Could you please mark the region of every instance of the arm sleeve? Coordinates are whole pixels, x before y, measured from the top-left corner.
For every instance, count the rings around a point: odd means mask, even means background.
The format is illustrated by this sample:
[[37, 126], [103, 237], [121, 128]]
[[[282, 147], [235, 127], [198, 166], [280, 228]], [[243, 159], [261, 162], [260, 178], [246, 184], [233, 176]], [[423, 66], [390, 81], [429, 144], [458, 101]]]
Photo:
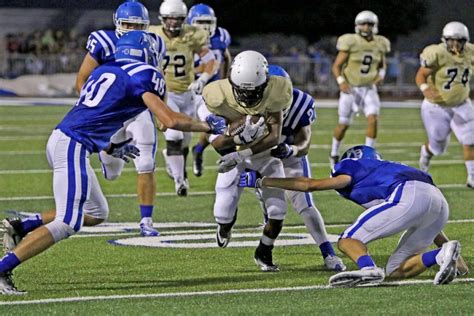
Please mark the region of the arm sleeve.
[[133, 92], [135, 97], [141, 97], [144, 93], [149, 92], [154, 94], [161, 98], [165, 102], [166, 88], [166, 84], [164, 79], [162, 75], [157, 70], [151, 69], [146, 70], [132, 76], [133, 88]]

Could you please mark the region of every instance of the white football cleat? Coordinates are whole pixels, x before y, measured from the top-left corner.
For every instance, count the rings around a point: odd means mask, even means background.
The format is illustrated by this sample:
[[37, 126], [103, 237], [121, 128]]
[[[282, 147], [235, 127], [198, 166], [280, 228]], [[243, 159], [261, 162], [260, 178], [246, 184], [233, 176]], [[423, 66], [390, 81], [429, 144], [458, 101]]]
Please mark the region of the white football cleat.
[[15, 286], [13, 281], [11, 272], [9, 271], [10, 272], [0, 273], [0, 294], [5, 295], [22, 295], [26, 294], [26, 292], [18, 290]]
[[143, 237], [155, 237], [160, 235], [159, 231], [154, 228], [152, 222], [150, 221], [144, 221], [140, 223], [140, 235]]
[[467, 180], [466, 185], [469, 188], [474, 188], [474, 177], [469, 176]]
[[352, 271], [341, 272], [337, 274], [332, 276], [329, 280], [329, 285], [336, 287], [352, 287], [364, 285], [377, 285], [381, 283], [385, 278], [385, 274], [383, 269], [378, 267], [372, 267], [366, 268], [360, 270]]
[[440, 251], [436, 257], [436, 262], [441, 266], [435, 277], [433, 283], [437, 285], [447, 284], [453, 281], [456, 276], [457, 272], [456, 260], [457, 260], [460, 254], [461, 250], [461, 244], [455, 240], [444, 243]]
[[428, 172], [430, 163], [431, 157], [427, 152], [426, 147], [425, 145], [422, 145], [420, 152], [419, 164], [419, 168], [421, 171]]
[[337, 256], [333, 255], [329, 255], [325, 258], [324, 259], [325, 265], [328, 270], [337, 272], [341, 272], [346, 270], [346, 267], [343, 262], [342, 259]]

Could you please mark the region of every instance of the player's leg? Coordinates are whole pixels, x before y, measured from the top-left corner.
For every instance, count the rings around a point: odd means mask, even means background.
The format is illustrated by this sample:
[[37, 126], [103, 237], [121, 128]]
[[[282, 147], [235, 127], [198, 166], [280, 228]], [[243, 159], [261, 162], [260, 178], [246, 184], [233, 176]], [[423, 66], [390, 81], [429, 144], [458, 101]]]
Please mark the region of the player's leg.
[[[315, 207], [312, 194], [308, 192], [285, 191], [286, 195], [291, 203], [294, 209], [301, 217], [308, 231], [319, 247], [326, 266], [329, 270], [340, 271], [345, 271], [345, 266], [341, 259], [337, 257], [331, 244], [328, 239], [327, 233], [324, 225], [324, 221], [318, 209]], [[301, 157], [292, 157], [282, 160], [284, 167], [286, 177], [299, 177], [297, 176], [311, 177], [311, 168], [307, 156]]]
[[402, 236], [396, 249], [389, 259], [386, 270], [388, 275], [393, 278], [406, 278], [416, 276], [432, 266], [438, 265], [440, 269], [435, 278], [434, 284], [446, 284], [452, 281], [456, 274], [456, 262], [460, 253], [460, 244], [456, 241], [450, 241], [443, 244], [441, 248], [427, 251], [425, 249], [429, 247], [433, 241], [439, 234], [447, 221], [449, 212], [449, 206], [439, 189], [433, 186], [423, 185], [419, 185], [417, 189], [417, 200], [414, 207], [425, 207], [424, 215], [420, 212], [417, 220], [414, 222], [415, 226], [411, 228]]
[[379, 283], [383, 280], [385, 276], [382, 269], [377, 267], [373, 259], [369, 254], [366, 245], [370, 242], [374, 240], [390, 236], [412, 227], [414, 222], [416, 222], [420, 213], [423, 215], [424, 208], [413, 209], [412, 206], [418, 203], [415, 198], [415, 194], [417, 186], [415, 181], [410, 181], [405, 183], [400, 184], [386, 201], [368, 209], [359, 216], [356, 221], [342, 233], [338, 245], [339, 249], [348, 256], [358, 265], [361, 272], [348, 271], [337, 274], [330, 279], [330, 284], [334, 286], [354, 286], [367, 283]]
[[470, 188], [474, 188], [474, 109], [472, 104], [469, 99], [464, 103], [457, 107], [453, 108], [454, 114], [451, 124], [453, 131], [459, 141], [463, 146], [463, 152], [467, 174], [467, 180], [466, 185]]
[[156, 192], [155, 167], [155, 158], [157, 143], [157, 139], [155, 126], [152, 115], [149, 111], [145, 111], [136, 117], [135, 121], [129, 124], [126, 130], [128, 137], [132, 137], [135, 145], [140, 151], [140, 155], [133, 160], [137, 173], [137, 193], [139, 204], [141, 219], [139, 223], [141, 236], [158, 236], [159, 232], [154, 228], [152, 219]]
[[83, 146], [68, 137], [58, 130], [54, 130], [48, 142], [47, 151], [48, 159], [53, 167], [53, 188], [57, 212], [55, 219], [49, 223], [39, 227], [26, 236], [13, 251], [7, 253], [0, 261], [0, 292], [4, 294], [11, 294], [16, 291], [11, 278], [11, 271], [21, 263], [42, 252], [57, 242], [68, 237], [81, 229], [84, 219], [84, 204], [89, 199], [91, 187], [90, 181], [97, 181], [96, 177], [90, 178], [91, 169], [87, 151]]
[[376, 138], [377, 138], [378, 119], [380, 112], [380, 106], [381, 108], [380, 99], [376, 87], [370, 88], [364, 87], [366, 90], [364, 94], [364, 100], [362, 101], [364, 105], [364, 113], [367, 118], [367, 126], [365, 144], [366, 146], [375, 147]]
[[217, 224], [216, 241], [219, 247], [224, 248], [227, 246], [230, 241], [232, 228], [236, 221], [238, 202], [243, 189], [238, 186], [241, 169], [237, 167], [225, 173], [218, 173], [215, 186], [215, 192], [216, 192], [213, 212]]
[[350, 125], [352, 121], [352, 116], [353, 112], [352, 109], [352, 105], [354, 101], [354, 95], [341, 92], [340, 95], [338, 107], [338, 117], [339, 115], [338, 123], [335, 128], [333, 132], [331, 151], [329, 157], [331, 168], [339, 161], [339, 149], [346, 132]]
[[[167, 129], [164, 133], [166, 142], [165, 162], [171, 171], [175, 184], [175, 189], [178, 196], [186, 196], [188, 190], [185, 179], [184, 171], [185, 165], [184, 166], [183, 145], [184, 133], [181, 131], [171, 129]], [[170, 92], [168, 95], [167, 104], [174, 112], [181, 112], [179, 104], [182, 102], [183, 98], [180, 94]]]
[[[204, 168], [203, 167], [203, 154], [206, 147], [210, 144], [208, 139], [209, 135], [205, 133], [200, 133], [198, 141], [192, 148], [193, 164], [193, 172], [195, 176], [200, 177], [203, 173]], [[196, 96], [195, 102], [195, 106], [197, 110], [197, 115], [200, 120], [204, 121], [207, 116], [212, 113], [207, 109], [202, 97]]]
[[[195, 95], [193, 92], [189, 91], [181, 95], [182, 100], [179, 104], [180, 112], [185, 114], [191, 117], [196, 117], [196, 103], [198, 99], [202, 101], [202, 97], [199, 95]], [[183, 143], [182, 141], [184, 164], [183, 169], [184, 175], [186, 188], [189, 190], [189, 183], [187, 175], [186, 167], [187, 157], [189, 153], [189, 146], [191, 142], [192, 138], [192, 132], [184, 132], [183, 135]]]
[[[283, 226], [283, 221], [286, 215], [287, 207], [284, 191], [279, 189], [261, 188], [262, 197], [268, 216], [268, 221], [264, 227], [262, 236], [254, 256], [255, 261], [262, 271], [267, 272], [275, 272], [279, 271], [279, 267], [273, 262], [272, 251], [276, 240]], [[258, 158], [252, 157], [251, 163], [245, 165], [247, 168], [259, 171], [263, 176], [280, 177], [285, 177], [283, 166], [281, 160], [263, 155]]]
[[450, 123], [452, 116], [449, 111], [436, 104], [430, 102], [425, 99], [422, 104], [421, 109], [421, 116], [426, 132], [428, 140], [426, 144], [422, 145], [420, 153], [419, 166], [422, 171], [428, 171], [431, 158], [434, 156], [440, 155], [446, 150], [449, 141], [449, 137], [451, 130]]

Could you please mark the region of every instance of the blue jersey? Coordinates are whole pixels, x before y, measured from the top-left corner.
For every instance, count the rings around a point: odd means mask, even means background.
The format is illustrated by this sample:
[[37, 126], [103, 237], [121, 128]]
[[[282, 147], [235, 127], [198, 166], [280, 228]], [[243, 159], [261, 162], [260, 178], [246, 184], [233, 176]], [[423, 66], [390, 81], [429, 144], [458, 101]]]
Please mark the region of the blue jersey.
[[416, 180], [434, 185], [431, 176], [427, 173], [406, 165], [394, 162], [374, 159], [344, 159], [336, 164], [331, 173], [332, 178], [339, 175], [347, 175], [351, 176], [352, 180], [350, 185], [344, 188], [335, 190], [341, 195], [346, 198], [366, 207], [370, 206], [371, 202], [384, 200], [389, 197], [394, 190], [398, 185], [407, 181]]
[[[227, 30], [221, 27], [217, 27], [215, 33], [210, 39], [210, 47], [209, 47], [214, 54], [217, 61], [221, 64], [224, 62], [224, 58], [225, 52], [231, 42], [231, 37]], [[195, 55], [194, 66], [196, 68], [201, 64], [201, 60], [198, 55]], [[218, 70], [214, 76], [207, 82], [210, 82], [221, 79], [219, 71]], [[200, 73], [196, 73], [196, 78], [200, 77]]]
[[286, 136], [285, 142], [289, 144], [293, 144], [294, 136], [302, 127], [310, 125], [315, 121], [316, 117], [316, 112], [314, 103], [314, 99], [308, 94], [300, 90], [293, 88], [293, 96], [292, 103], [288, 110], [285, 112], [284, 117], [282, 131], [282, 135]]
[[166, 89], [164, 77], [153, 66], [140, 62], [120, 61], [105, 64], [98, 67], [93, 71], [81, 90], [80, 97], [76, 104], [64, 118], [56, 128], [83, 145], [90, 152], [99, 152], [107, 147], [111, 138], [124, 124], [128, 120], [133, 118], [147, 109], [141, 96], [148, 91], [164, 99]]
[[96, 60], [99, 65], [104, 64], [108, 62], [114, 61], [115, 45], [119, 38], [118, 34], [113, 30], [100, 30], [90, 33], [87, 43], [86, 48], [90, 55]]

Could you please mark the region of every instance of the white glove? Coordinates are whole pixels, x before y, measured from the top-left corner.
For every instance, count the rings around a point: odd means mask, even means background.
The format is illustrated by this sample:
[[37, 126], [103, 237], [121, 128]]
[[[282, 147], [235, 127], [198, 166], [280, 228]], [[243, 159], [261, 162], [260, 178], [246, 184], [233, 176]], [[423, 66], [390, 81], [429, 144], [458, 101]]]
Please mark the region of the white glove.
[[199, 78], [194, 81], [188, 86], [188, 90], [193, 91], [194, 93], [199, 95], [202, 94], [203, 89], [206, 84], [210, 78], [209, 74], [205, 73], [203, 73]]
[[230, 153], [220, 158], [217, 162], [219, 166], [218, 167], [218, 172], [221, 173], [225, 173], [231, 170], [236, 167], [236, 165], [252, 155], [252, 152], [250, 148], [247, 149]]
[[245, 124], [242, 132], [234, 136], [233, 140], [235, 144], [239, 145], [244, 144], [248, 144], [259, 138], [263, 136], [265, 132], [265, 120], [263, 116], [255, 123], [252, 123], [250, 115], [247, 115]]

